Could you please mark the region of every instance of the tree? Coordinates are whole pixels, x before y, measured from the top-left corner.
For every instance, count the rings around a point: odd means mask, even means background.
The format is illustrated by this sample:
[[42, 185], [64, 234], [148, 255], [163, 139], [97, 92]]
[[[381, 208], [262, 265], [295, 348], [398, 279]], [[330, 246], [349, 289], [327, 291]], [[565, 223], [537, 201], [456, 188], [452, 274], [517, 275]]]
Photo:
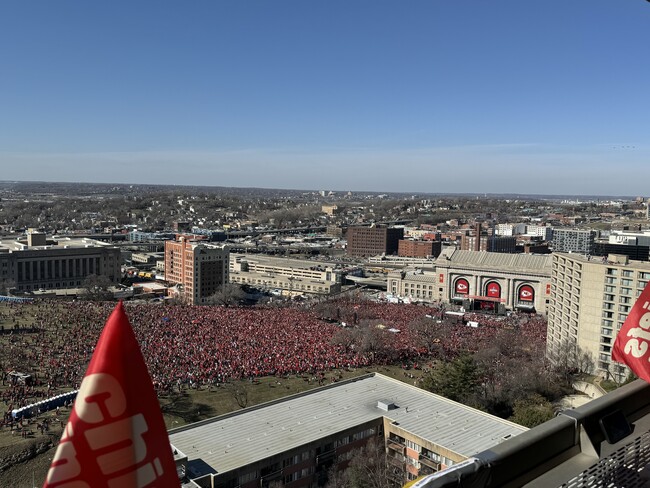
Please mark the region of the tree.
[[12, 289], [14, 289], [16, 285], [14, 281], [9, 279], [3, 279], [0, 283], [0, 295], [8, 295], [10, 294]]
[[232, 283], [226, 283], [218, 288], [216, 292], [209, 298], [209, 303], [213, 305], [221, 305], [226, 307], [239, 304], [245, 298], [245, 294], [239, 285]]
[[103, 301], [110, 300], [114, 297], [110, 289], [112, 283], [108, 277], [101, 275], [97, 275], [91, 274], [84, 279], [83, 283], [83, 287], [86, 293], [85, 298], [92, 301]]
[[477, 363], [471, 355], [463, 355], [447, 363], [440, 363], [427, 375], [423, 378], [422, 387], [427, 390], [455, 401], [471, 404], [476, 404], [475, 396], [480, 393], [481, 379], [481, 372]]
[[240, 380], [229, 385], [228, 387], [233, 397], [240, 408], [246, 408], [248, 404], [249, 400], [249, 390], [246, 384]]
[[396, 488], [395, 483], [391, 482], [390, 469], [386, 459], [386, 451], [382, 437], [376, 437], [368, 441], [366, 445], [358, 449], [354, 450], [346, 467], [341, 470], [341, 465], [335, 465], [328, 471], [328, 481], [325, 488]]
[[553, 418], [554, 414], [553, 405], [547, 400], [539, 394], [533, 394], [525, 398], [517, 401], [514, 403], [514, 413], [510, 420], [526, 427], [532, 428]]

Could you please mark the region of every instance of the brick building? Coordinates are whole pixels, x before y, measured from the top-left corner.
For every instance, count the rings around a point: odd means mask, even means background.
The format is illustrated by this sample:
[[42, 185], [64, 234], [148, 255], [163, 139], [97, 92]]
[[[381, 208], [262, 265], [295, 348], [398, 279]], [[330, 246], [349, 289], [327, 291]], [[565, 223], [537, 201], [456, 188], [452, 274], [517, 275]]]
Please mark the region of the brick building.
[[404, 257], [420, 257], [424, 258], [431, 257], [437, 257], [440, 253], [442, 248], [442, 244], [440, 241], [410, 240], [400, 240], [398, 247], [398, 255]]
[[387, 254], [395, 254], [398, 252], [399, 242], [404, 236], [404, 228], [392, 227], [394, 228], [370, 226], [372, 227], [349, 227], [346, 234], [347, 242], [347, 255], [355, 257], [366, 257], [373, 256], [384, 253]]
[[165, 278], [168, 282], [182, 285], [184, 299], [190, 304], [204, 304], [209, 302], [209, 298], [223, 285], [228, 283], [229, 251], [227, 247], [207, 243], [203, 240], [195, 240], [193, 236], [179, 235], [175, 241], [165, 241]]

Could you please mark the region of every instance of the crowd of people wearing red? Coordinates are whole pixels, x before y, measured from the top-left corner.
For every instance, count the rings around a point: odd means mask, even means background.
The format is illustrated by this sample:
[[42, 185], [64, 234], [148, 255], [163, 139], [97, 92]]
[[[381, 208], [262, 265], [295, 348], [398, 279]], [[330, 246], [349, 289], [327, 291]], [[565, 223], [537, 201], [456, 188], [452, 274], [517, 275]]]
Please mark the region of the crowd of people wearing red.
[[[466, 314], [464, 320], [447, 320], [442, 304], [430, 306], [380, 303], [347, 299], [329, 303], [328, 310], [335, 310], [335, 316], [324, 319], [318, 307], [291, 306], [281, 307], [168, 306], [156, 304], [126, 304], [127, 313], [140, 345], [155, 387], [160, 394], [175, 390], [217, 385], [232, 380], [277, 375], [322, 375], [329, 370], [359, 368], [382, 364], [412, 364], [430, 361], [432, 352], [423, 339], [422, 324], [430, 321], [427, 329], [445, 328], [438, 341], [446, 358], [463, 351], [474, 352], [489, 343], [499, 330], [510, 328], [536, 341], [545, 341], [546, 319], [536, 315], [514, 314], [507, 317]], [[16, 304], [0, 305], [13, 308], [10, 315], [17, 318], [17, 328], [5, 332], [4, 339], [10, 346], [3, 351], [3, 383], [9, 370], [22, 370], [33, 375], [32, 386], [6, 385], [1, 399], [10, 410], [54, 394], [56, 390], [78, 388], [104, 323], [115, 303], [69, 302], [42, 302], [30, 305]], [[360, 343], [337, 340], [343, 331], [350, 332], [371, 329], [381, 340], [381, 348], [365, 347]], [[35, 330], [21, 333], [20, 322], [34, 325]], [[469, 320], [480, 323], [476, 328], [464, 325]]]

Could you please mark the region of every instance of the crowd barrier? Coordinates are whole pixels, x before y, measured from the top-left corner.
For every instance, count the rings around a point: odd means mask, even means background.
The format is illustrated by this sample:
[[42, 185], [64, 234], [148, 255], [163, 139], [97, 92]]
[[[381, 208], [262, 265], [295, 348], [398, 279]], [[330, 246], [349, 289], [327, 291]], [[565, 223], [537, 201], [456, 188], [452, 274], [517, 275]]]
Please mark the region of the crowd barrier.
[[78, 390], [77, 390], [62, 394], [61, 394], [51, 398], [13, 410], [11, 413], [13, 418], [17, 420], [30, 418], [44, 412], [56, 409], [58, 407], [62, 407], [71, 404], [76, 397]]

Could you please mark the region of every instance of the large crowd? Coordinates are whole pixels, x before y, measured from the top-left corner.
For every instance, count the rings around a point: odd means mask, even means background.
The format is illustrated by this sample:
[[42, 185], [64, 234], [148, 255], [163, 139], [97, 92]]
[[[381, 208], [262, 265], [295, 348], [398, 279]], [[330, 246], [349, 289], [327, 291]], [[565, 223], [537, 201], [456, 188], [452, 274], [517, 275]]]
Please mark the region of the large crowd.
[[[415, 364], [431, 361], [433, 352], [449, 357], [462, 352], [474, 352], [488, 344], [503, 329], [513, 329], [535, 344], [545, 341], [546, 323], [541, 316], [521, 314], [500, 317], [472, 314], [466, 314], [463, 320], [445, 314], [444, 305], [387, 304], [363, 300], [339, 300], [328, 304], [329, 309], [290, 307], [204, 307], [127, 304], [126, 309], [157, 391], [162, 394], [177, 390], [218, 385], [232, 380], [268, 376], [304, 375], [321, 377], [330, 370], [368, 367], [381, 364]], [[58, 391], [78, 387], [106, 319], [114, 307], [115, 303], [69, 302], [41, 302], [34, 304], [1, 304], [2, 313], [13, 320], [10, 330], [4, 330], [1, 363], [4, 388], [1, 399], [14, 409]], [[31, 386], [10, 383], [6, 373], [13, 370], [32, 374]], [[479, 327], [467, 327], [466, 321], [479, 322]], [[35, 326], [25, 330], [27, 324]]]

